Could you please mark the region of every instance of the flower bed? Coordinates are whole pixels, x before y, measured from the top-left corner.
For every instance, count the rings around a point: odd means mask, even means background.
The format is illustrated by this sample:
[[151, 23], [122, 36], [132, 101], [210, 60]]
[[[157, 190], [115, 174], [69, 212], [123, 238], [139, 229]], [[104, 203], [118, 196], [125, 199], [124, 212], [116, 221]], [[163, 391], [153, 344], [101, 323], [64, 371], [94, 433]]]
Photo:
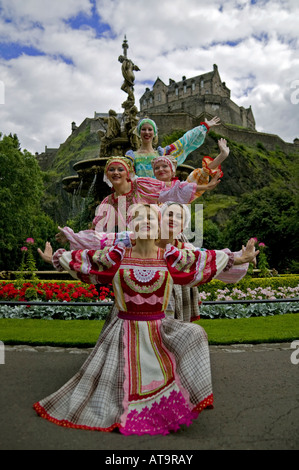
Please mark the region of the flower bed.
[[[94, 285], [88, 285], [78, 281], [52, 282], [21, 282], [1, 281], [0, 286], [0, 301], [48, 301], [50, 306], [28, 306], [20, 305], [14, 306], [0, 305], [0, 318], [32, 318], [55, 319], [104, 319], [110, 310], [111, 306], [96, 305], [97, 302], [107, 302], [115, 300], [112, 290], [112, 286], [102, 286], [97, 290]], [[282, 278], [264, 279], [246, 279], [237, 284], [228, 285], [216, 280], [201, 286], [199, 290], [199, 296], [202, 301], [259, 300], [265, 299], [270, 300], [282, 298], [299, 298], [299, 276], [286, 276]], [[201, 318], [239, 318], [255, 316], [260, 316], [299, 312], [299, 302], [261, 303], [257, 304], [207, 305], [202, 304], [200, 312]], [[68, 307], [53, 305], [57, 302], [90, 302], [91, 306]], [[280, 285], [276, 279], [280, 280]]]
[[270, 303], [246, 304], [210, 305], [201, 305], [200, 312], [200, 317], [206, 319], [229, 318], [235, 319], [236, 318], [246, 318], [262, 316], [266, 316], [281, 315], [291, 313], [299, 313], [299, 301], [296, 302]]
[[0, 305], [0, 318], [31, 319], [60, 320], [101, 320], [106, 318], [112, 306], [98, 305], [92, 304], [89, 306], [67, 307], [52, 305], [50, 301], [48, 306], [30, 306], [22, 305], [18, 306]]
[[27, 282], [21, 283], [17, 282], [0, 282], [0, 300], [13, 301], [25, 301], [29, 300], [34, 301], [38, 300], [45, 301], [62, 301], [71, 302], [82, 301], [86, 302], [105, 301], [110, 301], [114, 299], [114, 294], [112, 290], [112, 286], [102, 286], [97, 290], [94, 285], [89, 285], [79, 282], [37, 282], [39, 283]]
[[208, 300], [219, 301], [242, 300], [261, 300], [265, 299], [272, 300], [276, 299], [295, 298], [299, 298], [299, 285], [295, 287], [279, 287], [276, 289], [271, 288], [270, 286], [266, 287], [257, 287], [253, 289], [249, 287], [244, 290], [235, 287], [229, 290], [226, 286], [224, 289], [218, 289], [213, 292], [207, 292], [203, 291], [199, 292], [199, 296], [201, 301]]
[[[289, 275], [270, 278], [253, 278], [246, 276], [243, 280], [236, 284], [225, 284], [219, 280], [214, 280], [199, 287], [199, 298], [203, 301], [261, 300], [290, 299], [299, 297], [299, 275]], [[248, 318], [254, 316], [263, 316], [299, 312], [299, 301], [293, 302], [281, 302], [249, 304], [206, 305], [202, 304], [200, 312], [201, 318]]]
[[[40, 282], [36, 283], [28, 282], [21, 283], [18, 281], [14, 282], [6, 282], [0, 282], [0, 301], [45, 301], [49, 302], [49, 306], [32, 306], [20, 305], [14, 306], [4, 305], [0, 305], [0, 318], [27, 318], [50, 319], [63, 319], [67, 320], [76, 319], [104, 319], [107, 315], [111, 307], [103, 305], [96, 305], [97, 302], [108, 302], [113, 301], [114, 297], [112, 286], [102, 286], [97, 290], [94, 285], [88, 285], [77, 281], [73, 282]], [[69, 307], [59, 306], [52, 304], [54, 302], [90, 302], [91, 306]]]
[[226, 284], [218, 280], [213, 280], [209, 283], [200, 286], [199, 289], [201, 300], [207, 300], [211, 301], [222, 300], [243, 300], [279, 298], [299, 297], [299, 275], [287, 275], [268, 278], [251, 278], [250, 276], [246, 276], [239, 282], [235, 284]]

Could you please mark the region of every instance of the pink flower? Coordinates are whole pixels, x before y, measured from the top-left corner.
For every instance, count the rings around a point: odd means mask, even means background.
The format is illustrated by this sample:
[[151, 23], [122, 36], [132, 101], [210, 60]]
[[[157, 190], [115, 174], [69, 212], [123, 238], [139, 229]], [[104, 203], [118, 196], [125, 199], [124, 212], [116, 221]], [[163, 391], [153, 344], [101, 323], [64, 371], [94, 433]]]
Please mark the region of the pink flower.
[[28, 248], [24, 246], [21, 248], [21, 252], [22, 251], [24, 252], [28, 250]]
[[258, 241], [259, 240], [255, 237], [253, 237], [250, 239], [255, 241], [256, 244]]
[[26, 243], [30, 244], [34, 244], [34, 239], [32, 238], [27, 238], [26, 241]]
[[260, 242], [258, 246], [263, 247], [267, 246], [264, 244], [266, 243], [261, 242]]

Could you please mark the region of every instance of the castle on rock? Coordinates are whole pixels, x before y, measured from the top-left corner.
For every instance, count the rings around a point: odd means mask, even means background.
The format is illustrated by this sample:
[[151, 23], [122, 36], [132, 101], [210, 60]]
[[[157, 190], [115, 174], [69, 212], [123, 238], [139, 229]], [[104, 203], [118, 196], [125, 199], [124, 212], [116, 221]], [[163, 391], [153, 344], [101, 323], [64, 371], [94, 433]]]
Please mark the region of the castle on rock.
[[255, 121], [251, 107], [247, 108], [241, 107], [232, 101], [230, 97], [231, 93], [225, 83], [221, 81], [217, 65], [214, 63], [213, 71], [190, 78], [183, 76], [181, 81], [176, 82], [170, 78], [168, 86], [158, 77], [153, 86], [151, 91], [148, 87], [140, 99], [140, 111], [142, 115], [162, 114], [169, 113], [186, 113], [192, 116], [211, 115], [216, 115], [220, 117], [222, 122], [244, 127], [255, 131]]

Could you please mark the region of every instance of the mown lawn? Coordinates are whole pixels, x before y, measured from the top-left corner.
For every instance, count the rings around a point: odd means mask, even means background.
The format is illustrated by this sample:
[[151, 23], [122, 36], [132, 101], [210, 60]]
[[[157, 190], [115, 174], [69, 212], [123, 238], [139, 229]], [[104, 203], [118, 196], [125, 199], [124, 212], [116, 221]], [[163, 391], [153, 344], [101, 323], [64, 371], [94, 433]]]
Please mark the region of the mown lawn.
[[[104, 320], [49, 320], [27, 319], [0, 319], [0, 340], [5, 344], [11, 344], [46, 345], [70, 347], [91, 347], [95, 344], [104, 323]], [[277, 342], [288, 342], [299, 338], [299, 314], [285, 314], [272, 316], [235, 319], [225, 319], [199, 320], [197, 323], [201, 325], [207, 332], [210, 344], [260, 343]]]

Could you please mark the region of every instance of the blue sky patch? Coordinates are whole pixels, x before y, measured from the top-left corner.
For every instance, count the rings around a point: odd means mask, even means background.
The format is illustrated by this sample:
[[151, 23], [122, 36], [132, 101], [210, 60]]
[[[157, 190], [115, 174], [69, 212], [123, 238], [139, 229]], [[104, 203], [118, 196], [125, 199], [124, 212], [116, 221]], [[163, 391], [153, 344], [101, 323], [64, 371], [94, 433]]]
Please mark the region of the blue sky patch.
[[0, 43], [0, 57], [7, 60], [13, 59], [18, 57], [24, 54], [26, 55], [33, 56], [42, 56], [46, 55], [45, 53], [36, 48], [32, 46], [25, 46], [21, 44], [17, 43]]
[[95, 7], [94, 1], [91, 1], [92, 5], [92, 12], [91, 16], [81, 12], [77, 15], [66, 20], [65, 19], [65, 23], [73, 29], [80, 29], [89, 28], [93, 29], [96, 33], [96, 37], [101, 37], [105, 34], [111, 31], [110, 25], [106, 23], [102, 22], [101, 18], [98, 14]]
[[[21, 44], [17, 43], [0, 43], [0, 57], [7, 60], [15, 59], [23, 55], [32, 56], [30, 57], [46, 56], [47, 54], [40, 50], [32, 46], [25, 46]], [[68, 65], [74, 65], [74, 64], [71, 58], [61, 54], [57, 55], [50, 55], [54, 60], [58, 60], [62, 61]]]

